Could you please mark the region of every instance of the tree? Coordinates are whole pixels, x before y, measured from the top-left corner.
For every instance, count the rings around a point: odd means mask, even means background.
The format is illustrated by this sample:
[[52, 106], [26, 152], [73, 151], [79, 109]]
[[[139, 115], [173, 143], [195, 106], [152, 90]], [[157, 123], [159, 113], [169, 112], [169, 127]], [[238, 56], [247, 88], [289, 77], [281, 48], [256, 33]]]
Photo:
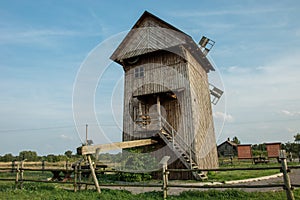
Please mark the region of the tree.
[[49, 162], [56, 162], [60, 161], [58, 157], [59, 156], [57, 156], [53, 154], [50, 154], [46, 156], [46, 161]]
[[72, 152], [73, 151], [69, 150], [64, 153], [64, 154], [67, 158], [71, 158], [72, 156]]
[[0, 157], [0, 161], [5, 162], [10, 162], [16, 159], [15, 158], [11, 153], [8, 154], [3, 155], [5, 156]]
[[[118, 173], [118, 180], [122, 181], [131, 182], [150, 180], [151, 179], [151, 175], [147, 173], [135, 173], [138, 171], [143, 171], [145, 172], [150, 170], [151, 169], [155, 169], [158, 165], [158, 163], [155, 158], [148, 154], [143, 152], [141, 148], [130, 148], [132, 149], [128, 149], [122, 153], [120, 164], [122, 164], [118, 167], [122, 170], [127, 171], [131, 171], [131, 173]], [[115, 154], [118, 156], [121, 154]]]
[[262, 151], [266, 151], [266, 144], [264, 143], [262, 144], [256, 144], [252, 145], [252, 150]]
[[19, 154], [19, 160], [22, 160], [27, 159], [29, 161], [38, 161], [39, 159], [37, 153], [34, 151], [21, 151]]
[[143, 171], [156, 168], [156, 167], [158, 164], [158, 163], [155, 158], [148, 154], [142, 152], [142, 149], [137, 147], [138, 148], [136, 148], [127, 149], [127, 151], [123, 152], [121, 160], [121, 169], [125, 169], [129, 171]]
[[234, 136], [232, 140], [232, 142], [237, 143], [235, 144], [240, 144], [241, 143], [239, 139], [235, 136]]
[[300, 142], [300, 133], [298, 133], [294, 136], [295, 140], [294, 141], [298, 143]]

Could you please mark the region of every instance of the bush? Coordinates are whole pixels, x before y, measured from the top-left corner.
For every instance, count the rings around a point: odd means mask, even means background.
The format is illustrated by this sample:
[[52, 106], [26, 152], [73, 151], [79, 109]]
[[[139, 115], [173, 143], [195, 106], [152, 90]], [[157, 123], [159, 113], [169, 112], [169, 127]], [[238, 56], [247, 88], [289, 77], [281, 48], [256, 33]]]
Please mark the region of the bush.
[[152, 176], [150, 174], [144, 173], [134, 173], [124, 172], [120, 172], [117, 174], [117, 178], [119, 181], [134, 182], [138, 182], [151, 180]]

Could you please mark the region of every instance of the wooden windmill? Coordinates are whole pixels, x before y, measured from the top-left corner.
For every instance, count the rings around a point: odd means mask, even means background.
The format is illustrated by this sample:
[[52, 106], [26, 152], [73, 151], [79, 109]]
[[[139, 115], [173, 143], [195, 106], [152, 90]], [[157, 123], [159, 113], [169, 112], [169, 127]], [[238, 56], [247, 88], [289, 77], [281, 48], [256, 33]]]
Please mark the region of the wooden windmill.
[[[125, 73], [123, 127], [123, 142], [147, 139], [152, 139], [158, 142], [144, 148], [145, 152], [152, 150], [154, 156], [159, 160], [166, 155], [175, 158], [168, 168], [184, 168], [193, 169], [218, 167], [218, 160], [215, 139], [211, 103], [217, 103], [223, 92], [208, 83], [208, 73], [215, 70], [205, 55], [215, 43], [204, 36], [198, 46], [191, 37], [178, 29], [146, 11], [136, 23], [112, 55], [111, 59], [121, 65]], [[204, 178], [202, 173], [179, 173], [170, 177], [179, 179]]]

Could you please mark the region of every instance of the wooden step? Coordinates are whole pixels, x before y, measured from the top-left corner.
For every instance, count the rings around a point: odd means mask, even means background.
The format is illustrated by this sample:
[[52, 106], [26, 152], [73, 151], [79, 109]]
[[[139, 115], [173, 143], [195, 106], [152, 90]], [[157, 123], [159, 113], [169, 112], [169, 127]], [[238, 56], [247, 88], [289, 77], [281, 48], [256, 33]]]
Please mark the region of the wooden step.
[[207, 174], [202, 173], [198, 173], [198, 177], [199, 176], [201, 180], [205, 180], [209, 178], [205, 175]]

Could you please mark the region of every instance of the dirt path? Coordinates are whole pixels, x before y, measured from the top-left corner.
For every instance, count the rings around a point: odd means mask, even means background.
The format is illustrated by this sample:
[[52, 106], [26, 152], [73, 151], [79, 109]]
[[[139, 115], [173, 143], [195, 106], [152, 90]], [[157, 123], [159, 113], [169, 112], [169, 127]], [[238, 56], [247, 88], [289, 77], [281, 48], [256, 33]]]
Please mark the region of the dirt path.
[[[283, 184], [283, 178], [281, 175], [280, 177], [272, 178], [264, 180], [259, 181], [255, 181], [247, 183], [245, 184], [251, 185], [255, 185], [272, 184]], [[292, 184], [300, 184], [300, 169], [293, 169], [291, 173], [289, 174], [291, 181]], [[252, 191], [268, 191], [281, 190], [284, 188], [246, 188], [248, 189], [243, 189], [243, 190], [251, 192]]]

